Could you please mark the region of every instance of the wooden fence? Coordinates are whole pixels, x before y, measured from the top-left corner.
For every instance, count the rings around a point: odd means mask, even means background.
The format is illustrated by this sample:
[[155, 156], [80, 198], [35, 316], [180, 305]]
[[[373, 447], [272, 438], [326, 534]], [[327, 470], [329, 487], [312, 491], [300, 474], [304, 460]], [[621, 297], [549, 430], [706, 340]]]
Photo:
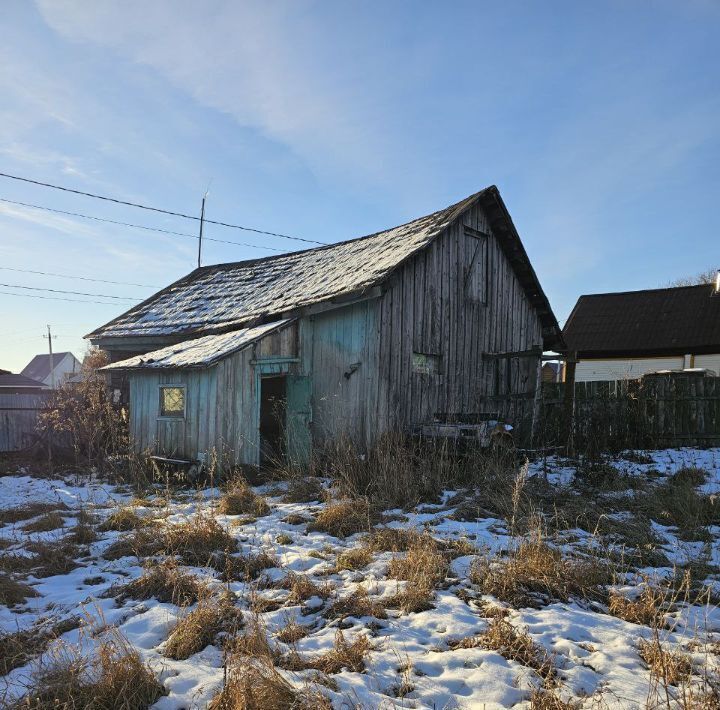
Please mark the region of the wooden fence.
[[579, 452], [612, 451], [627, 448], [645, 448], [692, 445], [699, 446], [720, 446], [720, 378], [690, 373], [674, 373], [667, 375], [654, 375], [635, 380], [575, 383], [574, 402], [571, 428], [567, 420], [567, 411], [564, 400], [566, 383], [544, 383], [535, 430], [536, 443], [543, 446], [567, 446], [570, 430], [574, 447]]
[[0, 452], [18, 451], [30, 446], [36, 438], [36, 431], [39, 413], [42, 409], [51, 393], [45, 392], [33, 394], [0, 394]]

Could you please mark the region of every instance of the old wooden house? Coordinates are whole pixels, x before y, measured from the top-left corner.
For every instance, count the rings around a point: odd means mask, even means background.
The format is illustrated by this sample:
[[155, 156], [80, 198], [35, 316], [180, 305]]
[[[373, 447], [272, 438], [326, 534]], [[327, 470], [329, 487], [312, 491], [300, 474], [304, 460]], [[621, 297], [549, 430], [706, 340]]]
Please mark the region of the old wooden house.
[[237, 463], [260, 465], [264, 457], [280, 451], [296, 459], [306, 458], [312, 448], [343, 434], [365, 447], [382, 433], [437, 419], [471, 419], [493, 414], [512, 419], [532, 413], [543, 349], [557, 348], [561, 340], [559, 327], [497, 188], [491, 186], [450, 207], [389, 230], [324, 247], [272, 257], [199, 268], [87, 336], [110, 355], [113, 388], [129, 396], [131, 427], [136, 447], [171, 456], [197, 460], [213, 448]]

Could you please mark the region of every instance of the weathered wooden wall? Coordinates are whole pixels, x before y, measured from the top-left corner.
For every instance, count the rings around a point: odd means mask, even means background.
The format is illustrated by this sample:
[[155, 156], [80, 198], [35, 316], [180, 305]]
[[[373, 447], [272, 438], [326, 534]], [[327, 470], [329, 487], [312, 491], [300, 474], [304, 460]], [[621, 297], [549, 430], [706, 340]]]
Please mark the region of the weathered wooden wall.
[[19, 451], [29, 446], [34, 442], [39, 414], [51, 394], [51, 392], [32, 394], [0, 394], [0, 452]]
[[[481, 206], [475, 206], [428, 247], [408, 261], [393, 277], [379, 305], [379, 370], [377, 422], [381, 430], [428, 420], [436, 411], [453, 414], [494, 413], [512, 419], [531, 418], [542, 342], [541, 323], [491, 229]], [[415, 372], [412, 366], [413, 352], [439, 355], [441, 364], [438, 375]], [[524, 351], [538, 348], [538, 355], [499, 359], [492, 354]], [[481, 270], [477, 272], [477, 247], [481, 244]], [[490, 234], [484, 241], [477, 233]]]
[[[645, 377], [641, 380], [579, 382], [575, 384], [574, 395], [573, 435], [575, 448], [578, 452], [620, 450], [626, 448], [651, 448], [671, 446], [697, 445], [720, 446], [720, 378], [678, 373], [670, 375]], [[564, 418], [564, 403], [565, 383], [545, 383], [542, 390], [540, 425], [537, 430], [538, 444], [548, 446], [565, 446], [567, 442], [567, 430]]]
[[[281, 358], [297, 358], [297, 328], [295, 323], [268, 335], [253, 345], [229, 356], [211, 367], [203, 369], [136, 370], [130, 373], [130, 425], [135, 448], [140, 451], [145, 451], [194, 460], [199, 454], [214, 452], [227, 464], [257, 464], [259, 448], [258, 413], [258, 398], [256, 376], [256, 363]], [[159, 410], [159, 389], [160, 385], [181, 385], [185, 387], [186, 409], [185, 417], [161, 417]]]
[[372, 299], [305, 318], [300, 321], [300, 332], [302, 371], [312, 377], [313, 439], [317, 444], [342, 435], [348, 436], [361, 445], [366, 445], [375, 431], [378, 389], [378, 338], [377, 321], [378, 299]]

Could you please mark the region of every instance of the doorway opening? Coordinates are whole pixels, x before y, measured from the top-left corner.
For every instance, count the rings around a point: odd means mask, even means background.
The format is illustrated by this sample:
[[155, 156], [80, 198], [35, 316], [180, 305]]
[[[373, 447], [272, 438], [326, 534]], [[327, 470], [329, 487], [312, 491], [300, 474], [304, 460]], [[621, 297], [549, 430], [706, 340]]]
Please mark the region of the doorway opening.
[[287, 400], [287, 385], [285, 376], [270, 376], [260, 378], [260, 464], [265, 465], [277, 463], [283, 459], [285, 452], [285, 439]]

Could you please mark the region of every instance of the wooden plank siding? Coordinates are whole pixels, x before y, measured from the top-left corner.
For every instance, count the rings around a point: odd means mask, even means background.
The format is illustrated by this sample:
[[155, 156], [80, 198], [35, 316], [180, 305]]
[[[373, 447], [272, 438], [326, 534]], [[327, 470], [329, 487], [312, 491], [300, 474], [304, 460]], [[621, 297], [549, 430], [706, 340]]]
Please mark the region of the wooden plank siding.
[[[475, 206], [451, 226], [428, 247], [407, 261], [390, 280], [379, 305], [379, 394], [376, 406], [380, 430], [399, 428], [431, 418], [437, 412], [464, 414], [491, 411], [508, 417], [522, 410], [531, 410], [537, 379], [537, 366], [542, 345], [541, 323], [491, 229], [481, 207]], [[478, 237], [466, 234], [466, 226], [475, 232], [486, 233], [482, 266], [487, 287], [482, 300], [469, 297], [465, 290], [465, 278], [478, 242]], [[413, 352], [439, 355], [441, 364], [440, 374], [415, 373], [412, 364]], [[537, 348], [537, 357], [497, 358], [489, 354], [528, 351]]]
[[39, 414], [51, 395], [50, 391], [44, 393], [22, 394], [0, 394], [0, 452], [18, 451], [28, 447], [35, 441]]

